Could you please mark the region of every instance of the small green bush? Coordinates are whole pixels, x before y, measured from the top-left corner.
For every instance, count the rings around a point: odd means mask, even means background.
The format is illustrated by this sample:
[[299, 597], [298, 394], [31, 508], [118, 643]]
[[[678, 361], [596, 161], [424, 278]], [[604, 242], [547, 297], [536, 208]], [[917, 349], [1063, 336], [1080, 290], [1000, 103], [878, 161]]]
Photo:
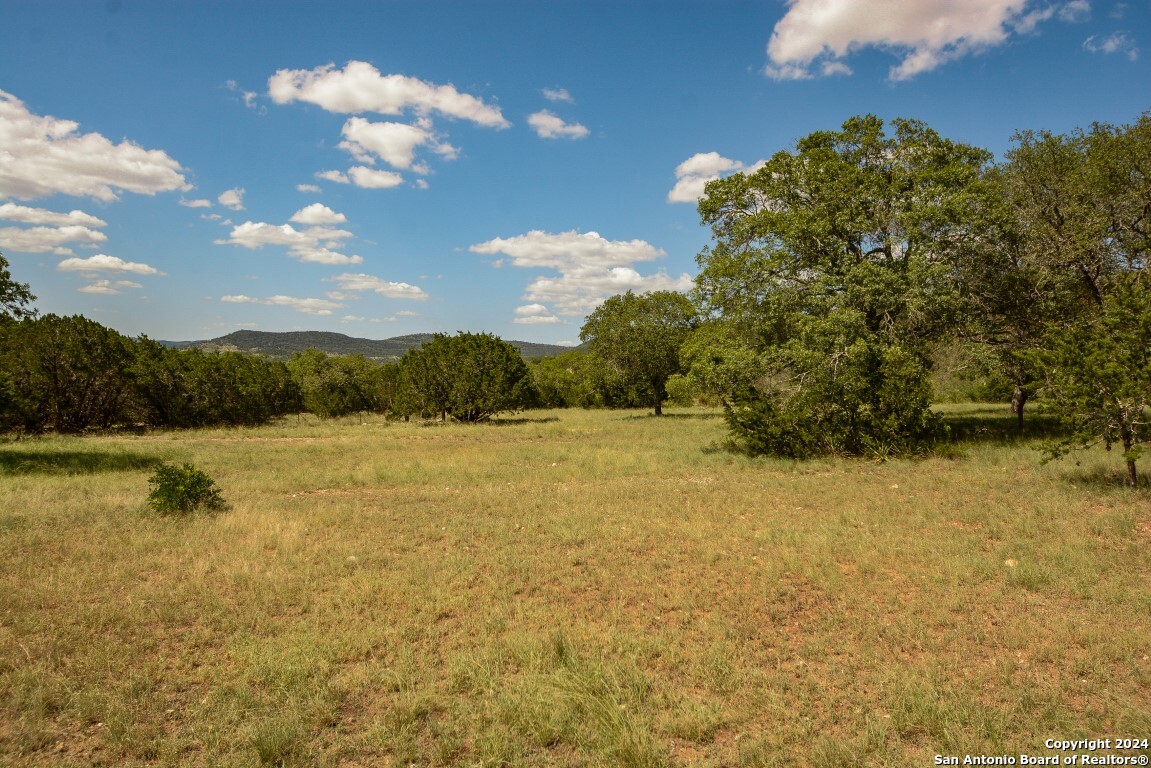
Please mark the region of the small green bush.
[[180, 467], [166, 464], [160, 464], [148, 482], [153, 488], [147, 499], [149, 506], [155, 511], [161, 514], [186, 514], [201, 508], [214, 511], [224, 509], [226, 504], [214, 482], [207, 474], [187, 462]]

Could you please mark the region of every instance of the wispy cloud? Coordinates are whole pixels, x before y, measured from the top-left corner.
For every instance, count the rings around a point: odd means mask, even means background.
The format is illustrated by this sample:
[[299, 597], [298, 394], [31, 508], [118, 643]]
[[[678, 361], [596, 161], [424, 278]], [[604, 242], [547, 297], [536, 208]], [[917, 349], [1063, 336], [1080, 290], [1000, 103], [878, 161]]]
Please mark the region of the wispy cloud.
[[114, 281], [106, 279], [99, 279], [88, 285], [77, 288], [77, 292], [102, 295], [115, 295], [119, 294], [121, 289], [140, 289], [144, 287], [141, 284], [126, 280]]
[[316, 174], [317, 178], [342, 184], [351, 184], [358, 187], [369, 189], [377, 189], [394, 188], [404, 183], [403, 175], [394, 172], [378, 170], [362, 166], [356, 166], [349, 169], [347, 173], [335, 170], [321, 171]]
[[1088, 37], [1083, 44], [1084, 49], [1092, 53], [1099, 53], [1107, 55], [1118, 54], [1125, 56], [1129, 61], [1137, 61], [1139, 54], [1139, 50], [1134, 41], [1129, 35], [1123, 32], [1116, 32], [1102, 38], [1096, 35]]
[[417, 286], [402, 282], [388, 281], [375, 276], [361, 273], [346, 273], [330, 278], [324, 278], [325, 282], [334, 282], [341, 291], [354, 294], [364, 292], [372, 292], [390, 298], [417, 300], [421, 301], [429, 298], [427, 293]]
[[589, 129], [584, 125], [577, 123], [568, 123], [556, 115], [547, 110], [542, 110], [531, 115], [528, 120], [529, 125], [539, 137], [550, 139], [577, 139], [586, 137], [589, 133]]
[[283, 295], [276, 295], [266, 298], [256, 298], [241, 294], [239, 295], [225, 295], [220, 298], [221, 302], [231, 303], [252, 304], [288, 307], [298, 312], [316, 316], [331, 316], [334, 310], [344, 306], [337, 302], [315, 298], [300, 298]]
[[543, 95], [548, 101], [557, 102], [574, 103], [574, 99], [566, 89], [557, 87], [555, 88], [544, 88], [542, 91]]
[[515, 317], [512, 323], [519, 324], [533, 325], [542, 324], [562, 324], [562, 320], [551, 312], [546, 306], [538, 303], [535, 303], [518, 307], [514, 311]]

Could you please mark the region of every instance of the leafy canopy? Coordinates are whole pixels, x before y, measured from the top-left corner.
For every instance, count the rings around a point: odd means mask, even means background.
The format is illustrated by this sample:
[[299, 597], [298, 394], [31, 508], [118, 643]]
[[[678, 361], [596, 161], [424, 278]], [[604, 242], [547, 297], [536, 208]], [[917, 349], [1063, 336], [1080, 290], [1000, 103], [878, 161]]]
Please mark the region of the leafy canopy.
[[37, 313], [29, 307], [36, 297], [31, 294], [28, 284], [17, 283], [12, 279], [8, 262], [0, 253], [0, 321], [13, 319], [17, 320], [32, 317]]
[[697, 323], [697, 310], [687, 297], [677, 292], [662, 291], [639, 295], [629, 292], [610, 297], [588, 316], [580, 333], [581, 340], [587, 342], [592, 353], [609, 363], [635, 391], [638, 399], [650, 403], [658, 416], [662, 412], [662, 402], [667, 399], [666, 383], [669, 377], [680, 370], [679, 349]]
[[[931, 392], [926, 380], [930, 344], [950, 333], [964, 305], [954, 277], [957, 264], [984, 244], [1001, 205], [994, 185], [986, 179], [991, 155], [984, 150], [945, 139], [919, 121], [894, 120], [890, 136], [879, 118], [870, 115], [848, 119], [838, 131], [818, 131], [798, 141], [794, 151], [778, 151], [759, 171], [710, 182], [699, 205], [702, 222], [711, 227], [714, 240], [698, 257], [701, 271], [696, 283], [699, 300], [741, 341], [736, 345], [718, 344], [710, 357], [719, 375], [727, 361], [758, 352], [757, 377], [750, 392], [747, 379], [730, 381], [744, 391], [730, 393], [728, 420], [735, 436], [756, 452], [805, 454], [877, 450], [906, 452], [936, 433], [937, 424], [927, 411]], [[696, 347], [692, 358], [707, 362], [709, 351]]]
[[395, 411], [406, 416], [411, 414], [450, 416], [459, 421], [473, 423], [486, 420], [497, 413], [516, 410], [528, 406], [534, 398], [530, 371], [516, 347], [490, 334], [459, 333], [455, 337], [439, 333], [419, 348], [407, 351], [400, 362], [400, 383]]

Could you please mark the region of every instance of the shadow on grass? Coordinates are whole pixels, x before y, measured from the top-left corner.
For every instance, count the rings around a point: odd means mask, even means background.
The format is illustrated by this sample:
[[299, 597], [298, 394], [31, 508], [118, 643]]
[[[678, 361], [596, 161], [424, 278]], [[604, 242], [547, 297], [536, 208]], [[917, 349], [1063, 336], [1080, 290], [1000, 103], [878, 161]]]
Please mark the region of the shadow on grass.
[[419, 427], [436, 428], [444, 427], [449, 425], [470, 424], [476, 426], [507, 426], [529, 424], [539, 424], [560, 421], [559, 417], [552, 416], [540, 418], [519, 417], [511, 418], [491, 418], [473, 422], [450, 420], [445, 422], [437, 419], [430, 419], [416, 420]]
[[1041, 439], [1051, 439], [1063, 436], [1064, 432], [1056, 416], [1040, 413], [1025, 414], [1022, 434], [1019, 430], [1016, 416], [1007, 409], [993, 406], [966, 409], [962, 412], [943, 413], [944, 422], [949, 428], [952, 442], [992, 443], [997, 444], [1013, 444]]
[[0, 445], [0, 475], [24, 475], [39, 474], [72, 475], [133, 471], [152, 469], [164, 459], [160, 456], [126, 451], [85, 451], [26, 448]]
[[[1146, 473], [1146, 467], [1140, 466], [1141, 473], [1138, 478], [1138, 486], [1132, 487], [1129, 483], [1129, 479], [1125, 467], [1121, 466], [1099, 472], [1092, 472], [1076, 465], [1075, 469], [1070, 469], [1063, 474], [1065, 478], [1073, 487], [1086, 488], [1094, 492], [1124, 493], [1137, 492], [1145, 496], [1151, 495], [1151, 482]], [[1066, 458], [1062, 461], [1072, 461]]]
[[534, 418], [526, 417], [504, 418], [493, 418], [488, 420], [487, 423], [493, 426], [504, 426], [528, 424], [536, 424], [557, 422], [561, 419], [555, 415], [550, 417]]
[[713, 413], [665, 413], [658, 416], [653, 413], [626, 416], [623, 420], [646, 420], [651, 419], [684, 420], [705, 420], [722, 419], [724, 414], [721, 412]]

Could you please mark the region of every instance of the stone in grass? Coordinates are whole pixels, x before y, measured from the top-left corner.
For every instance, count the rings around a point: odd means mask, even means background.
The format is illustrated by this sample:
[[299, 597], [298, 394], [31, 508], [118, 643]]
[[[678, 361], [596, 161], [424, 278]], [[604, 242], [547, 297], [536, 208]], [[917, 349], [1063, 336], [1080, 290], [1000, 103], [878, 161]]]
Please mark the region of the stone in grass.
[[226, 504], [213, 480], [206, 473], [185, 462], [182, 466], [160, 464], [149, 481], [152, 490], [147, 499], [148, 505], [158, 514], [187, 514], [200, 509], [218, 511], [226, 508]]

